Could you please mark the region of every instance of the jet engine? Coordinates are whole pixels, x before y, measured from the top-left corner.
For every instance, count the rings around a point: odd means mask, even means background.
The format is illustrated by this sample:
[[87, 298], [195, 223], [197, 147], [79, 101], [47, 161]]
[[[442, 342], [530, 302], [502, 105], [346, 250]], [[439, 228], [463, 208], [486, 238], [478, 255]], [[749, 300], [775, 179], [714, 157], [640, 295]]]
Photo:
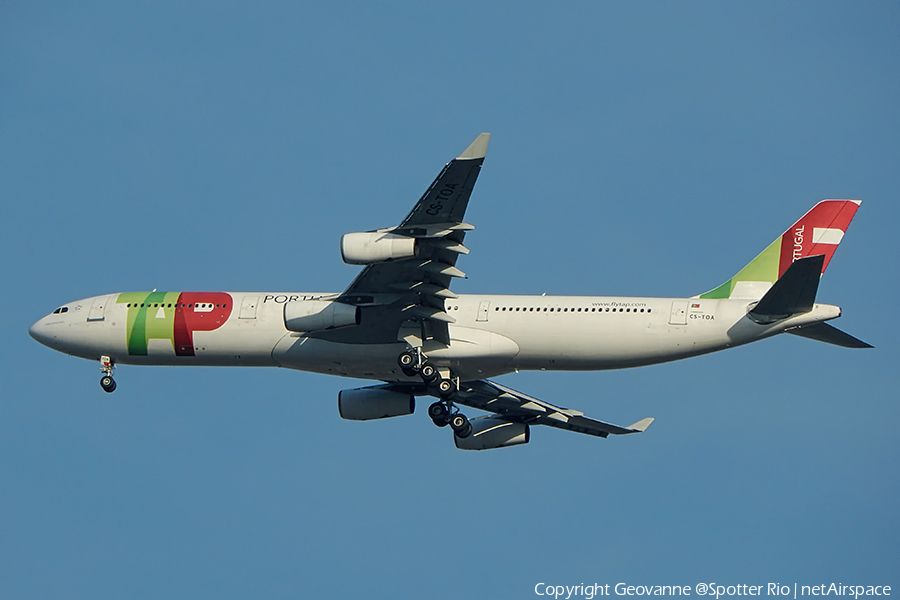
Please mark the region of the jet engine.
[[472, 433], [464, 439], [454, 435], [456, 447], [460, 449], [471, 450], [483, 450], [518, 445], [528, 443], [530, 438], [530, 429], [527, 424], [509, 421], [502, 418], [491, 416], [472, 418], [469, 422], [472, 427]]
[[320, 331], [359, 324], [359, 308], [355, 306], [333, 301], [319, 300], [301, 300], [288, 302], [284, 306], [284, 320], [285, 326], [289, 331], [300, 332], [311, 332]]
[[418, 246], [417, 239], [383, 232], [347, 233], [341, 239], [341, 250], [343, 261], [348, 264], [359, 265], [366, 265], [396, 259], [413, 257], [418, 255]]
[[369, 420], [406, 415], [413, 414], [415, 407], [415, 397], [410, 394], [392, 391], [378, 386], [372, 387], [352, 389], [339, 392], [338, 400], [340, 416], [345, 419], [352, 420]]

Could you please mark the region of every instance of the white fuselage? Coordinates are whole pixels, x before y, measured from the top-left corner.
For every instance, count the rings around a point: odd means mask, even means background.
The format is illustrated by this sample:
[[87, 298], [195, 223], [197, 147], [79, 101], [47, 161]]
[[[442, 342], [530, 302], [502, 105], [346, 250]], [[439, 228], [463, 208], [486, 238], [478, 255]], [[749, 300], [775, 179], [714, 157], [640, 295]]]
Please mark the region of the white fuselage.
[[[464, 381], [494, 376], [518, 370], [601, 370], [634, 367], [670, 361], [729, 348], [781, 333], [786, 329], [840, 317], [839, 307], [817, 304], [811, 312], [763, 325], [748, 318], [748, 300], [557, 296], [463, 295], [446, 302], [447, 313], [456, 320], [449, 326], [451, 346], [424, 344], [429, 360], [452, 371]], [[325, 294], [239, 293], [206, 294], [115, 294], [74, 301], [35, 323], [30, 332], [38, 341], [61, 352], [93, 360], [108, 355], [117, 364], [224, 366], [275, 366], [350, 377], [391, 381], [416, 380], [401, 373], [396, 357], [409, 346], [405, 340], [384, 344], [337, 343], [286, 330], [284, 319], [285, 302], [332, 296]]]

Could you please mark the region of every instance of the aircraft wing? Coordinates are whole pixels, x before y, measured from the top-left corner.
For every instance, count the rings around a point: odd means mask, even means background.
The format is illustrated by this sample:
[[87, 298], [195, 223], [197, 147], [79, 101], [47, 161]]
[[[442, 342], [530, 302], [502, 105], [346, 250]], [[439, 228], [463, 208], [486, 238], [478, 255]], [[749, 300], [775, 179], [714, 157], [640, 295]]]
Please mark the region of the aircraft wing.
[[455, 403], [494, 413], [509, 421], [526, 423], [530, 425], [546, 425], [605, 438], [610, 434], [617, 435], [644, 432], [654, 419], [646, 418], [627, 427], [620, 426], [604, 422], [587, 417], [580, 411], [559, 407], [491, 381], [479, 380], [461, 383], [460, 390], [453, 398]]
[[423, 339], [433, 339], [443, 344], [450, 344], [447, 324], [455, 321], [445, 310], [445, 299], [457, 297], [449, 289], [452, 278], [466, 275], [455, 266], [458, 255], [469, 253], [462, 243], [466, 232], [475, 228], [463, 221], [469, 199], [485, 157], [490, 133], [481, 133], [461, 155], [447, 164], [405, 219], [398, 226], [377, 231], [417, 239], [417, 256], [367, 265], [337, 300], [361, 308], [361, 326], [317, 335], [324, 338], [351, 342], [361, 338], [371, 343], [382, 341], [396, 341], [398, 329], [403, 321], [417, 321], [422, 325]]

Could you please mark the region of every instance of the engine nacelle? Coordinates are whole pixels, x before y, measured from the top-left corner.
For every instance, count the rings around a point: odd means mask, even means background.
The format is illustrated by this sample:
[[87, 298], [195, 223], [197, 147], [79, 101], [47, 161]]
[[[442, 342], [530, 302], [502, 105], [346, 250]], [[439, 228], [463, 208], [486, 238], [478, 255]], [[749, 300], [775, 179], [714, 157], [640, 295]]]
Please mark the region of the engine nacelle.
[[417, 256], [418, 252], [417, 239], [383, 232], [347, 233], [341, 239], [341, 250], [343, 261], [348, 264], [359, 265], [366, 265], [390, 260]]
[[284, 320], [285, 326], [289, 331], [300, 332], [312, 332], [359, 324], [359, 308], [355, 306], [333, 301], [317, 300], [302, 300], [289, 302], [284, 305]]
[[460, 449], [471, 450], [483, 450], [525, 444], [529, 442], [530, 436], [530, 429], [527, 424], [508, 421], [502, 418], [490, 416], [473, 418], [469, 421], [472, 427], [472, 433], [464, 439], [454, 435], [456, 447]]
[[371, 420], [413, 414], [415, 407], [415, 399], [413, 395], [389, 390], [378, 387], [367, 387], [340, 391], [338, 399], [340, 416], [345, 419], [352, 420]]

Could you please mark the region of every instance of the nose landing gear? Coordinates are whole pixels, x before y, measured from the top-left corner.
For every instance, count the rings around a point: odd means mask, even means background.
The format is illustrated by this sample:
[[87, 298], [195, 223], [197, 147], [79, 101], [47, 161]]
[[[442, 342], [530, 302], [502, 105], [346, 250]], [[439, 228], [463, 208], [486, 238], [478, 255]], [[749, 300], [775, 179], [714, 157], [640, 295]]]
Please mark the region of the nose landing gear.
[[101, 356], [100, 361], [101, 365], [100, 369], [104, 374], [100, 381], [100, 385], [103, 390], [108, 393], [112, 393], [117, 387], [116, 383], [112, 376], [114, 371], [114, 364], [110, 357], [106, 356]]

